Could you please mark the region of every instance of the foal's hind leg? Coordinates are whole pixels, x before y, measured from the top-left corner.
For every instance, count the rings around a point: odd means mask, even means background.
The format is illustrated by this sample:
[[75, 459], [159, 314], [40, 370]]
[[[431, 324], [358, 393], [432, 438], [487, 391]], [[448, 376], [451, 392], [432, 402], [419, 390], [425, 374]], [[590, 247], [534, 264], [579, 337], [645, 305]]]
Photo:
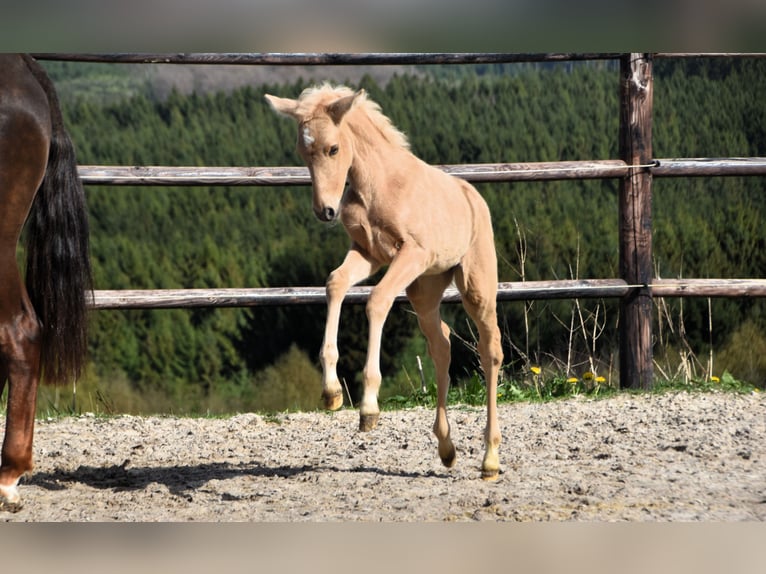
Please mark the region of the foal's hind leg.
[[390, 265], [385, 275], [372, 291], [366, 307], [369, 324], [369, 339], [366, 363], [364, 369], [364, 388], [362, 400], [360, 404], [360, 431], [371, 431], [377, 424], [380, 412], [377, 399], [382, 377], [380, 369], [380, 356], [383, 326], [396, 296], [420, 276], [424, 269], [427, 255], [420, 247], [405, 243]]
[[479, 332], [479, 341], [478, 345], [482, 367], [486, 381], [487, 401], [487, 420], [485, 430], [485, 454], [482, 466], [482, 477], [486, 480], [496, 480], [499, 474], [499, 447], [501, 440], [497, 411], [497, 386], [499, 370], [503, 357], [500, 334], [496, 313], [497, 273], [496, 263], [493, 245], [486, 245], [485, 249], [466, 256], [462, 266], [457, 269], [455, 277], [457, 286], [461, 293], [464, 307], [475, 323]]
[[437, 408], [433, 431], [438, 441], [438, 453], [444, 465], [449, 468], [455, 464], [456, 452], [450, 436], [450, 429], [446, 409], [450, 380], [449, 376], [450, 354], [449, 328], [441, 319], [439, 309], [443, 292], [454, 274], [450, 271], [441, 275], [421, 277], [407, 288], [407, 295], [417, 315], [419, 326], [427, 340], [429, 354], [434, 364], [437, 382]]

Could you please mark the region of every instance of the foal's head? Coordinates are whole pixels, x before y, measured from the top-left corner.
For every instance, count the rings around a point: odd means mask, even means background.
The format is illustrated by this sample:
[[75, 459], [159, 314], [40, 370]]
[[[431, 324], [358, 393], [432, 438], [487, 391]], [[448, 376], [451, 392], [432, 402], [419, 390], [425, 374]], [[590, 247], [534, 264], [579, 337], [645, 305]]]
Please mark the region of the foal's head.
[[307, 165], [311, 176], [313, 187], [313, 211], [319, 219], [326, 222], [333, 221], [338, 215], [347, 177], [353, 158], [353, 142], [349, 131], [344, 128], [343, 120], [358, 98], [364, 95], [364, 89], [354, 92], [346, 87], [332, 88], [329, 85], [305, 90], [297, 100], [266, 95], [267, 100], [275, 111], [297, 119], [298, 126], [297, 150]]

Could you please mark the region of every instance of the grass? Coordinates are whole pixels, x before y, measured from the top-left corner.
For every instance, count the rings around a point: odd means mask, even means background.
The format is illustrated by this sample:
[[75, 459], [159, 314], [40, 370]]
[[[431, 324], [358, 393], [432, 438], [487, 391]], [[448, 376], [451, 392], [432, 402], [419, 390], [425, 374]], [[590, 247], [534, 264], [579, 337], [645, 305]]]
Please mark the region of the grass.
[[[599, 377], [593, 377], [586, 373], [582, 378], [566, 377], [557, 373], [547, 377], [531, 372], [529, 377], [521, 380], [503, 379], [498, 383], [498, 403], [529, 402], [541, 402], [579, 397], [604, 398], [623, 392], [633, 392], [640, 393], [645, 391], [621, 390]], [[655, 393], [684, 391], [689, 392], [724, 392], [746, 394], [760, 391], [757, 387], [749, 383], [736, 379], [726, 371], [720, 378], [684, 380], [658, 380], [650, 392]], [[486, 387], [480, 374], [474, 373], [472, 377], [450, 388], [448, 399], [449, 404], [461, 404], [479, 406], [486, 404]], [[436, 404], [436, 385], [430, 382], [425, 393], [419, 389], [408, 395], [395, 395], [381, 400], [381, 408], [391, 410], [421, 406], [435, 408]]]
[[[547, 371], [534, 367], [520, 378], [501, 376], [497, 390], [498, 403], [531, 402], [542, 402], [580, 397], [597, 398], [606, 398], [622, 392], [643, 393], [647, 391], [621, 390], [611, 382], [587, 372], [578, 378], [565, 376], [552, 370]], [[119, 409], [112, 408], [110, 399], [97, 388], [96, 393], [81, 393], [76, 404], [72, 403], [71, 390], [53, 387], [41, 387], [38, 399], [37, 418], [52, 419], [78, 415], [87, 412], [106, 417], [120, 413]], [[762, 391], [754, 385], [736, 378], [727, 371], [719, 377], [657, 379], [650, 393], [679, 392], [720, 392], [740, 394], [748, 394]], [[381, 409], [389, 411], [416, 407], [435, 408], [437, 391], [434, 380], [429, 376], [424, 388], [419, 385], [410, 385], [408, 391], [380, 398]], [[486, 404], [487, 395], [483, 377], [478, 371], [470, 376], [452, 385], [448, 395], [448, 405], [482, 406]], [[274, 422], [279, 421], [281, 415], [288, 411], [281, 409], [245, 409], [233, 409], [228, 415], [222, 412], [178, 413], [164, 413], [171, 415], [202, 417], [224, 417], [241, 412], [255, 412]], [[4, 414], [7, 390], [0, 399], [0, 414]], [[161, 416], [161, 412], [151, 414]], [[288, 409], [294, 412], [300, 409]]]
[[750, 383], [743, 381], [737, 379], [726, 370], [720, 378], [714, 377], [708, 379], [700, 378], [687, 381], [681, 379], [671, 380], [665, 380], [656, 382], [652, 392], [680, 391], [697, 392], [726, 392], [744, 394], [749, 394], [755, 392], [761, 392], [760, 388]]

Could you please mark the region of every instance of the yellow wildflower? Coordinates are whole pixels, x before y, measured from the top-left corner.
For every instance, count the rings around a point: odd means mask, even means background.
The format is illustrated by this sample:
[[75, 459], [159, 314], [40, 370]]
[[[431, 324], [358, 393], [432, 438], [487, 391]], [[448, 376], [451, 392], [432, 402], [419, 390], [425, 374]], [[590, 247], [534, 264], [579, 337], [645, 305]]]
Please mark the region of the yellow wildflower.
[[711, 382], [715, 383], [719, 383], [720, 382], [720, 378], [716, 376], [711, 376]]
[[577, 377], [569, 377], [566, 382], [571, 384], [575, 384], [579, 381]]
[[594, 380], [598, 383], [605, 383], [606, 381], [605, 377], [601, 376], [599, 376]]
[[538, 375], [541, 373], [541, 368], [537, 366], [532, 366], [530, 369], [530, 370], [533, 374]]
[[593, 380], [594, 376], [594, 375], [592, 372], [588, 371], [589, 372], [585, 372], [582, 377], [584, 379], [582, 380], [588, 381]]

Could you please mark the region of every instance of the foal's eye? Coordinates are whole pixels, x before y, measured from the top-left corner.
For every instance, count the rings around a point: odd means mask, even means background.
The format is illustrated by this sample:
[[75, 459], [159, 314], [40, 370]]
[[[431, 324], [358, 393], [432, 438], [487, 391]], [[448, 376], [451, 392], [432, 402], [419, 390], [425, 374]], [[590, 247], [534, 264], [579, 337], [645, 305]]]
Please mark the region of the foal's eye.
[[338, 145], [332, 145], [329, 150], [329, 155], [332, 156], [336, 155], [338, 153], [339, 149]]

